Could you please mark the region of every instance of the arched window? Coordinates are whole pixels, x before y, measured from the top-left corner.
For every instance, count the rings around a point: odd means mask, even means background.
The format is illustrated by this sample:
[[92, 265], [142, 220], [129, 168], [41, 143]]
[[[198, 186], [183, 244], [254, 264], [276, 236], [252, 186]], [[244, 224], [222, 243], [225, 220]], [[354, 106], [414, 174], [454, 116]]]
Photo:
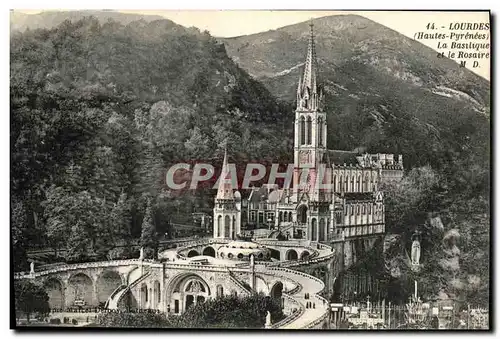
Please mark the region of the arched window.
[[357, 179], [357, 192], [360, 192], [361, 190], [361, 176], [359, 175]]
[[343, 178], [344, 177], [340, 176], [338, 184], [339, 184], [339, 192], [342, 192], [343, 190]]
[[349, 191], [349, 185], [348, 187], [349, 181], [348, 182], [349, 178], [348, 175], [347, 177], [346, 175], [345, 180], [344, 191], [347, 192]]
[[220, 298], [221, 297], [223, 297], [223, 287], [220, 285], [218, 285], [217, 288], [216, 296]]
[[335, 174], [333, 180], [333, 185], [334, 191], [337, 191], [337, 177]]
[[299, 129], [300, 133], [299, 138], [299, 143], [300, 145], [304, 145], [306, 141], [306, 139], [305, 132], [306, 134], [305, 120], [303, 116], [301, 116], [299, 122]]
[[280, 211], [279, 214], [279, 222], [285, 221], [283, 219], [283, 212]]
[[318, 119], [317, 128], [318, 126], [319, 142], [319, 146], [322, 146], [323, 144], [323, 121], [322, 117], [319, 117]]
[[323, 218], [321, 218], [319, 222], [319, 235], [318, 240], [321, 241], [325, 241], [326, 239], [326, 230], [325, 219]]
[[367, 192], [369, 191], [369, 178], [367, 173], [364, 180], [364, 191]]
[[223, 233], [223, 226], [222, 217], [220, 214], [218, 217], [218, 232], [217, 236], [219, 237], [223, 237], [224, 236]]
[[313, 142], [311, 142], [312, 134], [312, 123], [310, 115], [309, 117], [308, 115], [306, 123], [307, 125], [307, 140], [306, 144], [309, 145]]
[[354, 176], [352, 176], [351, 179], [351, 192], [354, 192], [355, 188], [354, 183]]
[[316, 241], [317, 241], [318, 231], [317, 224], [317, 220], [314, 218], [313, 217], [311, 224], [311, 239], [309, 240]]
[[224, 233], [223, 237], [230, 237], [230, 226], [231, 220], [230, 216], [226, 215], [224, 219]]

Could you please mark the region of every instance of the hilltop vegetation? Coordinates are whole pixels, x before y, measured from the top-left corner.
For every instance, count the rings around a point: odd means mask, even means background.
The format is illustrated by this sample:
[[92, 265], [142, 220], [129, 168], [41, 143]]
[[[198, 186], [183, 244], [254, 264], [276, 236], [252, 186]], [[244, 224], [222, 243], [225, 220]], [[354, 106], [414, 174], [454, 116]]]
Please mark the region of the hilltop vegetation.
[[[56, 28], [33, 30], [13, 34], [11, 38], [11, 116], [12, 174], [11, 183], [14, 244], [18, 269], [26, 266], [23, 248], [49, 245], [58, 248], [66, 245], [74, 249], [66, 260], [81, 260], [90, 256], [105, 257], [109, 247], [140, 236], [143, 216], [149, 200], [157, 233], [164, 234], [174, 210], [192, 211], [195, 202], [202, 201], [209, 208], [212, 200], [210, 191], [207, 199], [196, 199], [192, 196], [201, 192], [187, 192], [176, 205], [164, 189], [164, 174], [169, 165], [182, 160], [205, 160], [220, 161], [226, 139], [231, 153], [241, 157], [267, 157], [287, 146], [278, 124], [282, 116], [280, 106], [265, 88], [236, 66], [226, 54], [224, 48], [207, 33], [184, 28], [166, 20], [149, 22], [137, 21], [125, 26], [113, 21], [102, 24], [95, 18], [90, 17], [76, 22], [65, 21]], [[116, 203], [123, 194], [121, 205]]]

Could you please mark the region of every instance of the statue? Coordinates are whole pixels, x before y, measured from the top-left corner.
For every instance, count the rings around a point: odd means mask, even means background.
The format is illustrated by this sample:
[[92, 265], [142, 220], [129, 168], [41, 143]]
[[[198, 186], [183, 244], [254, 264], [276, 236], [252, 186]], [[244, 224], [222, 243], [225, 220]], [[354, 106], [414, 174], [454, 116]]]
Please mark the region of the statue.
[[252, 253], [250, 256], [250, 266], [253, 267], [255, 265], [254, 260], [254, 256]]
[[417, 266], [419, 265], [420, 255], [420, 243], [418, 240], [414, 240], [412, 244], [411, 257], [412, 265]]
[[34, 263], [33, 260], [30, 264], [30, 274], [34, 274], [35, 272], [34, 267]]
[[139, 259], [142, 260], [144, 260], [144, 249], [142, 246], [140, 249], [140, 255]]
[[265, 327], [268, 328], [272, 325], [271, 322], [271, 314], [268, 310], [267, 312], [266, 319]]
[[417, 267], [419, 266], [420, 262], [421, 249], [420, 246], [420, 233], [417, 229], [413, 235], [412, 237], [413, 243], [412, 241], [411, 258], [411, 262], [412, 266]]

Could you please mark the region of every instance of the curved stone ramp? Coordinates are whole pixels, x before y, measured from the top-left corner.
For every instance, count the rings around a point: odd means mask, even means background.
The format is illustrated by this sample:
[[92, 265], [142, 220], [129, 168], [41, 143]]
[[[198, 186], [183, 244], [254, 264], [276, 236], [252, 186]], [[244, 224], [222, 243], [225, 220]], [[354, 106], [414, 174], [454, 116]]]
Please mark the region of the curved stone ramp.
[[[308, 328], [317, 321], [324, 319], [325, 315], [328, 315], [328, 302], [322, 297], [318, 295], [325, 287], [324, 283], [319, 279], [302, 272], [280, 267], [260, 267], [255, 270], [292, 280], [296, 283], [301, 285], [300, 292], [290, 295], [300, 306], [301, 311], [298, 317], [291, 314], [289, 323], [284, 321], [282, 325], [279, 329], [297, 329]], [[315, 304], [315, 308], [306, 308], [307, 301]], [[310, 299], [305, 299], [306, 292], [310, 295]]]
[[120, 290], [120, 286], [117, 290], [116, 293], [112, 294], [108, 300], [107, 304], [108, 302], [107, 308], [115, 310], [119, 308], [118, 307], [119, 303], [124, 295], [134, 287], [142, 281], [146, 279], [151, 273], [149, 269], [143, 272], [143, 274], [132, 280], [132, 282], [127, 286], [121, 285], [125, 287], [121, 289]]
[[[127, 288], [127, 285], [121, 285], [115, 289], [107, 300], [104, 308], [109, 309], [116, 309], [117, 307], [117, 302], [116, 295], [122, 291], [123, 290]], [[113, 308], [109, 308], [111, 304]]]

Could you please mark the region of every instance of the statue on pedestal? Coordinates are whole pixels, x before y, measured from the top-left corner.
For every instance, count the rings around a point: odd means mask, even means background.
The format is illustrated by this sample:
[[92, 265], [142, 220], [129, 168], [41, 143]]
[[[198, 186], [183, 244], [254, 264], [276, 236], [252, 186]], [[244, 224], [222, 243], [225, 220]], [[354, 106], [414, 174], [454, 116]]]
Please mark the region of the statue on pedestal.
[[139, 260], [144, 260], [144, 249], [142, 246], [140, 249], [140, 255]]
[[272, 326], [271, 321], [271, 314], [268, 310], [267, 312], [266, 319], [265, 328], [270, 328], [271, 324]]

